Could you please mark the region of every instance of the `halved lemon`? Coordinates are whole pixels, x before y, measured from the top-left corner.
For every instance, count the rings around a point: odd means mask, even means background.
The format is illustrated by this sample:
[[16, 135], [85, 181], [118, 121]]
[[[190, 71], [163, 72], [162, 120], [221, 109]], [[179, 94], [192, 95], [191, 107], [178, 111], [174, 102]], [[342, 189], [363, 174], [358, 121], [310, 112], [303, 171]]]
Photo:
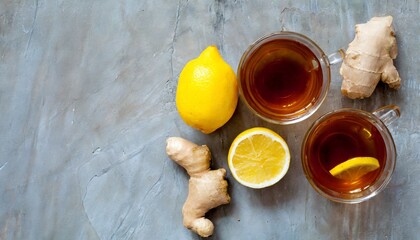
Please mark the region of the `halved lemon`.
[[380, 166], [379, 162], [376, 158], [372, 157], [356, 157], [348, 160], [339, 164], [333, 168], [329, 171], [334, 177], [345, 180], [355, 180], [363, 176], [368, 173], [373, 171], [379, 168]]
[[290, 162], [290, 154], [288, 146], [284, 139], [279, 135], [273, 131], [266, 128], [257, 127], [246, 130], [237, 136], [231, 145], [228, 155], [228, 164], [234, 178], [243, 185], [252, 188], [262, 188], [270, 186], [276, 183], [287, 173]]

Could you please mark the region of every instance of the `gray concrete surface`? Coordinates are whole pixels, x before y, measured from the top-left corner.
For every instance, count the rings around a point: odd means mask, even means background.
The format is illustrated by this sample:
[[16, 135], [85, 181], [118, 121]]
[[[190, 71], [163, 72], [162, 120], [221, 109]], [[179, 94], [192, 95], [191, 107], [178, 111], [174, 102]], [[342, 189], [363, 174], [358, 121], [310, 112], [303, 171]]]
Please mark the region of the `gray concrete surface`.
[[[211, 239], [417, 239], [420, 222], [420, 165], [419, 161], [420, 143], [420, 4], [418, 0], [394, 1], [337, 1], [331, 0], [291, 1], [147, 1], [143, 0], [99, 1], [0, 0], [0, 239], [200, 239], [182, 226], [181, 209], [187, 194], [188, 178], [185, 172], [165, 156], [165, 139], [169, 136], [181, 136], [210, 147], [213, 154], [213, 167], [227, 167], [226, 158], [230, 143], [239, 132], [254, 126], [264, 126], [279, 132], [289, 144], [293, 156], [289, 172], [282, 181], [272, 187], [261, 190], [248, 189], [237, 183], [228, 171], [227, 175], [232, 203], [208, 213], [217, 227]], [[403, 81], [401, 90], [394, 91], [380, 83], [371, 99], [353, 101], [341, 96], [338, 66], [332, 68], [332, 84], [327, 99], [315, 115], [301, 123], [289, 126], [280, 126], [267, 123], [252, 115], [241, 101], [232, 119], [214, 134], [205, 135], [185, 125], [176, 111], [174, 100], [178, 76], [185, 63], [196, 56], [208, 45], [217, 45], [226, 61], [236, 69], [242, 53], [251, 42], [265, 34], [283, 29], [300, 32], [315, 40], [327, 53], [346, 46], [354, 37], [354, 25], [371, 19], [372, 16], [393, 15], [399, 50], [396, 64]], [[402, 117], [391, 126], [398, 152], [397, 166], [391, 182], [383, 192], [367, 202], [355, 205], [345, 205], [331, 202], [318, 195], [305, 179], [300, 162], [300, 148], [303, 135], [314, 120], [325, 112], [342, 107], [351, 107], [370, 111], [387, 104], [398, 104], [402, 110]]]

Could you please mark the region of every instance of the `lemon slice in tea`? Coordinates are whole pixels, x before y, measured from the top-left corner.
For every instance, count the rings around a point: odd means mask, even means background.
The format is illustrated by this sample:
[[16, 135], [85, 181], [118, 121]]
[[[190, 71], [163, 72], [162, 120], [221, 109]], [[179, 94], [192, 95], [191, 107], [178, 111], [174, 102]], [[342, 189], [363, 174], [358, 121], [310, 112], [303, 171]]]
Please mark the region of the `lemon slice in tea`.
[[348, 160], [339, 164], [333, 168], [329, 171], [334, 177], [345, 180], [354, 180], [359, 178], [370, 172], [374, 171], [380, 167], [380, 165], [377, 159], [373, 157], [356, 157]]
[[257, 127], [246, 130], [237, 136], [231, 145], [228, 156], [228, 164], [234, 178], [240, 183], [245, 186], [253, 188], [262, 188], [270, 186], [276, 183], [285, 175], [288, 170], [290, 162], [290, 154], [289, 149], [284, 139], [276, 133], [266, 128]]

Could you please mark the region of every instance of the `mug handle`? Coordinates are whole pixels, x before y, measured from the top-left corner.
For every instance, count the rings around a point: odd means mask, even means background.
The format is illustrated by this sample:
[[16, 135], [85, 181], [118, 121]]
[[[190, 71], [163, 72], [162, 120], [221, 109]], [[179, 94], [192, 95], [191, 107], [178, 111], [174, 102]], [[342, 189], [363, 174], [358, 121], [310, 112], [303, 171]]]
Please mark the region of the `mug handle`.
[[335, 52], [327, 56], [330, 65], [334, 65], [342, 62], [345, 57], [345, 52], [344, 50], [340, 48]]
[[372, 112], [372, 114], [373, 114], [377, 117], [387, 126], [393, 122], [400, 117], [401, 114], [400, 109], [398, 106], [394, 105], [388, 105], [383, 107], [382, 107]]

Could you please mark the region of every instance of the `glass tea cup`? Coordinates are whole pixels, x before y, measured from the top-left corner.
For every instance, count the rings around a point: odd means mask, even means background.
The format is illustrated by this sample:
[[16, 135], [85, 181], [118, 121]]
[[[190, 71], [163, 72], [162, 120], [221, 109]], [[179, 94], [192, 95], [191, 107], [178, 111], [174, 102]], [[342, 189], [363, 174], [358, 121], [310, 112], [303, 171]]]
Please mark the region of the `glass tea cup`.
[[313, 41], [304, 35], [293, 32], [283, 31], [269, 34], [259, 39], [249, 46], [242, 56], [237, 70], [239, 91], [242, 100], [253, 113], [265, 120], [273, 123], [285, 125], [302, 121], [312, 115], [320, 106], [327, 94], [330, 83], [330, 65], [341, 62], [345, 52], [341, 49], [327, 57], [321, 48]]
[[[376, 110], [371, 113], [360, 110], [347, 108], [333, 111], [324, 115], [314, 122], [306, 134], [303, 141], [301, 152], [301, 158], [303, 169], [307, 179], [314, 189], [321, 195], [333, 201], [344, 203], [358, 203], [367, 200], [376, 195], [384, 189], [389, 182], [393, 173], [396, 162], [396, 148], [392, 137], [387, 127], [390, 123], [399, 118], [400, 114], [399, 106], [389, 105]], [[348, 174], [353, 172], [353, 175], [343, 175], [340, 177], [330, 172], [335, 166], [339, 165], [343, 166], [343, 162], [349, 163], [354, 157], [364, 161], [368, 158], [375, 158], [380, 166], [366, 171], [360, 170], [366, 166], [353, 164], [353, 171], [343, 172]]]

